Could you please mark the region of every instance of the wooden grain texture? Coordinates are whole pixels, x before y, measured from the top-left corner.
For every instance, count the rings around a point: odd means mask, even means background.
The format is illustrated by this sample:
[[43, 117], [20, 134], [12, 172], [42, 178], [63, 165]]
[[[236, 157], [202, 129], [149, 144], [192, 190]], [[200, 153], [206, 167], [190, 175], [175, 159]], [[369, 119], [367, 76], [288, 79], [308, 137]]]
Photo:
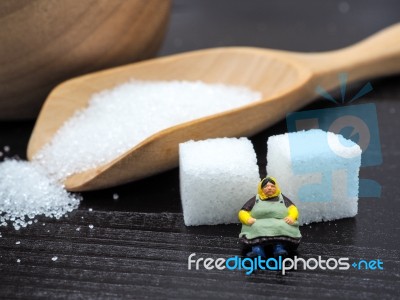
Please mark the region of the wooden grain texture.
[[[323, 86], [329, 90], [339, 86], [338, 73], [345, 72], [349, 74], [348, 83], [363, 79], [393, 74], [400, 71], [400, 47], [397, 41], [400, 37], [400, 25], [396, 24], [357, 44], [343, 49], [324, 53], [304, 54], [253, 48], [223, 48], [203, 50], [170, 56], [94, 73], [67, 81], [54, 89], [47, 99], [39, 116], [28, 147], [29, 160], [46, 144], [50, 141], [58, 129], [77, 111], [87, 106], [92, 94], [125, 82], [132, 78], [143, 80], [198, 80], [209, 83], [221, 83], [231, 85], [243, 85], [262, 93], [262, 99], [242, 107], [174, 126], [156, 133], [108, 163], [69, 177], [64, 182], [67, 189], [73, 191], [84, 191], [110, 187], [136, 180], [168, 170], [178, 165], [178, 147], [180, 143], [193, 139], [198, 140], [217, 137], [251, 136], [272, 125], [289, 113], [305, 105], [318, 96], [315, 92], [316, 86]], [[273, 110], [272, 114], [264, 113]]]
[[35, 118], [49, 91], [59, 83], [72, 77], [102, 69], [148, 58], [154, 56], [160, 45], [166, 29], [170, 7], [170, 0], [133, 0], [127, 1], [115, 0], [111, 1], [105, 0], [66, 1], [50, 0], [7, 0], [0, 3], [0, 106], [0, 120]]
[[[305, 259], [318, 257], [329, 258], [349, 257], [350, 261], [380, 258], [385, 264], [385, 272], [349, 269], [348, 271], [300, 270], [290, 272], [285, 277], [274, 271], [262, 271], [246, 276], [243, 271], [215, 270], [188, 270], [187, 260], [190, 253], [196, 253], [197, 257], [228, 258], [240, 254], [237, 235], [240, 229], [239, 225], [221, 226], [212, 234], [208, 234], [201, 228], [184, 228], [182, 213], [151, 213], [86, 211], [80, 210], [70, 214], [68, 219], [57, 221], [47, 221], [45, 226], [38, 224], [22, 232], [9, 232], [1, 244], [1, 272], [8, 275], [1, 278], [1, 287], [0, 296], [7, 298], [14, 298], [29, 292], [32, 298], [84, 297], [105, 299], [125, 297], [130, 298], [141, 298], [145, 295], [150, 298], [216, 298], [239, 298], [259, 296], [270, 294], [285, 298], [295, 296], [301, 299], [322, 297], [335, 300], [344, 293], [350, 298], [373, 298], [379, 291], [380, 299], [393, 299], [397, 294], [398, 277], [390, 275], [400, 273], [399, 250], [389, 250], [378, 246], [372, 247], [345, 245], [337, 245], [331, 237], [329, 242], [313, 243], [308, 237], [312, 230], [302, 229], [306, 239], [299, 248], [300, 256]], [[347, 220], [330, 222], [331, 229], [326, 231], [326, 236], [337, 229], [346, 232]], [[94, 229], [89, 229], [88, 224], [94, 224]], [[341, 287], [337, 289], [332, 289], [333, 285]], [[54, 256], [59, 258], [55, 261], [51, 261]], [[17, 239], [21, 243], [15, 246]]]

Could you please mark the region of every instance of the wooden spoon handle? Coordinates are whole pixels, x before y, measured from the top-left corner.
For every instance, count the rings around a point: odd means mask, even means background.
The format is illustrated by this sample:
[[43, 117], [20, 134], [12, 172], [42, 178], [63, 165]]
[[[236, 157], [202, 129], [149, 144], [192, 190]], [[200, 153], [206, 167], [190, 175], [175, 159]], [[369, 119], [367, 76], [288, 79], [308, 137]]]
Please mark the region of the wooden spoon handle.
[[396, 73], [400, 73], [400, 22], [387, 28], [351, 46], [338, 50], [319, 53], [300, 54], [296, 57], [308, 65], [309, 65], [314, 75], [314, 82], [319, 85], [323, 86], [327, 89], [334, 88], [338, 83], [337, 77], [339, 73], [347, 72], [348, 76], [348, 81], [364, 80], [368, 78], [391, 75]]

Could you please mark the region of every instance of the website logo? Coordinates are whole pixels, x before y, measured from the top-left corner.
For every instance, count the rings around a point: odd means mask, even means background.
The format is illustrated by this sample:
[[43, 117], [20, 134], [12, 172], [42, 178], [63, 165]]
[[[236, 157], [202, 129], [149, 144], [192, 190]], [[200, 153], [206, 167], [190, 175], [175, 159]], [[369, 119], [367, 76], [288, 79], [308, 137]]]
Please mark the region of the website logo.
[[[310, 193], [315, 194], [322, 193], [327, 196], [332, 189], [332, 173], [340, 170], [345, 166], [351, 166], [356, 158], [345, 155], [352, 152], [345, 150], [355, 146], [346, 140], [350, 140], [362, 148], [361, 167], [379, 166], [382, 162], [381, 146], [380, 142], [378, 121], [376, 107], [373, 103], [354, 105], [348, 105], [373, 90], [371, 83], [367, 83], [353, 98], [346, 100], [346, 90], [347, 74], [343, 73], [338, 76], [341, 83], [341, 99], [336, 99], [320, 86], [316, 88], [316, 93], [320, 94], [324, 99], [340, 106], [338, 107], [305, 111], [292, 113], [287, 115], [286, 120], [288, 132], [295, 132], [303, 130], [316, 129], [320, 129], [342, 135], [345, 139], [342, 139], [328, 135], [325, 140], [320, 143], [318, 147], [329, 149], [331, 151], [325, 151], [327, 154], [326, 160], [330, 162], [330, 170], [326, 165], [312, 164], [312, 166], [296, 165], [297, 158], [301, 155], [301, 149], [305, 147], [301, 140], [289, 137], [291, 156], [293, 164], [292, 167], [294, 174], [303, 174], [316, 173], [320, 174], [322, 179], [320, 184], [312, 184], [305, 186], [299, 192], [299, 199], [307, 199], [306, 195], [302, 197], [301, 193], [306, 194]], [[381, 185], [374, 180], [361, 178], [359, 182], [359, 197], [374, 197], [379, 198], [381, 195]], [[347, 177], [347, 185], [351, 187], [354, 183], [352, 178]], [[323, 200], [330, 201], [332, 197], [328, 197]], [[355, 170], [347, 170], [350, 175]], [[357, 195], [347, 195], [353, 197]], [[350, 191], [355, 189], [347, 189]]]
[[260, 257], [251, 258], [247, 257], [234, 256], [226, 259], [224, 258], [210, 258], [196, 257], [196, 253], [191, 253], [188, 258], [188, 270], [198, 270], [201, 268], [208, 270], [214, 270], [212, 269], [222, 270], [226, 269], [231, 271], [236, 270], [243, 270], [247, 276], [258, 270], [281, 271], [284, 276], [288, 270], [314, 270], [318, 269], [323, 270], [347, 270], [351, 267], [358, 270], [384, 270], [383, 263], [380, 259], [354, 261], [351, 265], [348, 257], [322, 259], [321, 255], [316, 258], [310, 258], [306, 259], [295, 256], [292, 258], [284, 258], [280, 257], [276, 258], [269, 258], [265, 259]]

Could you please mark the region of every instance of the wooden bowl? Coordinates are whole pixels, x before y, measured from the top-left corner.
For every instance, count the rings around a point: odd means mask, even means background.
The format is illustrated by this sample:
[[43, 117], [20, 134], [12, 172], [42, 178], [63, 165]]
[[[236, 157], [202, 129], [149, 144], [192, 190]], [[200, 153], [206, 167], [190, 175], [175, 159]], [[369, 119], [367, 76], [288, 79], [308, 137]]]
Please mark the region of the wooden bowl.
[[163, 39], [170, 10], [170, 0], [83, 0], [79, 1], [63, 0], [2, 0], [0, 6], [0, 120], [30, 119], [36, 117], [44, 100], [52, 88], [61, 82], [72, 77], [102, 69], [150, 58], [155, 55]]

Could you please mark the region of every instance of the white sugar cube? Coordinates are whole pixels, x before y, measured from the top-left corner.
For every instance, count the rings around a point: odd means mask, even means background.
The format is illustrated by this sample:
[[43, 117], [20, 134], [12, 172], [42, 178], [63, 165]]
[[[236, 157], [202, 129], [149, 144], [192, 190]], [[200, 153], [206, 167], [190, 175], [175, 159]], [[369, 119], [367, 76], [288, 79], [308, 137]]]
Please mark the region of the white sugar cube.
[[313, 222], [328, 221], [357, 215], [358, 205], [359, 170], [361, 163], [361, 148], [355, 143], [337, 134], [316, 129], [311, 130], [273, 136], [268, 139], [267, 166], [267, 174], [276, 178], [280, 186], [282, 193], [294, 202], [300, 213], [299, 224], [307, 224]]
[[185, 225], [207, 225], [234, 223], [238, 222], [238, 212], [245, 202], [256, 194], [257, 184], [260, 180], [256, 157], [252, 144], [247, 138], [218, 138], [201, 141], [191, 141], [181, 144], [179, 148], [180, 162], [180, 184], [181, 196]]

